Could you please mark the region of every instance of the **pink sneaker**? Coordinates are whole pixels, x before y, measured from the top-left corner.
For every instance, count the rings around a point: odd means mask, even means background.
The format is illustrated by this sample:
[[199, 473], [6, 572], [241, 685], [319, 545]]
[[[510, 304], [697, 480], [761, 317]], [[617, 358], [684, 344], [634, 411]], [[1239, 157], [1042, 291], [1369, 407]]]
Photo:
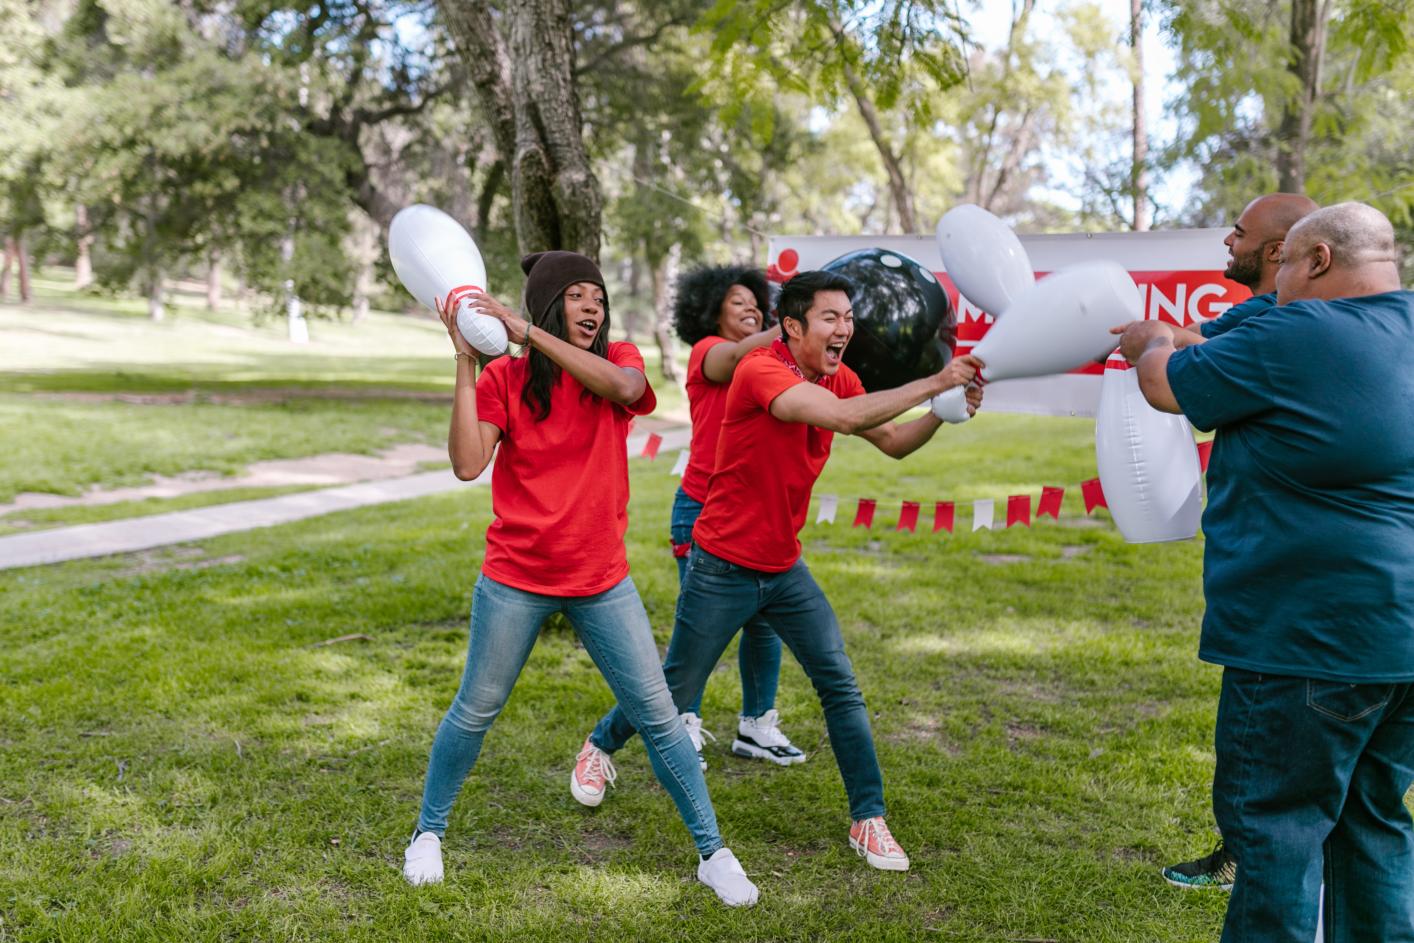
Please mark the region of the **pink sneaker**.
[[907, 871], [909, 867], [909, 859], [890, 832], [882, 816], [854, 822], [850, 831], [849, 844], [858, 854], [864, 857], [869, 865], [877, 869], [893, 871]]
[[576, 759], [576, 764], [572, 772], [570, 783], [572, 795], [580, 803], [589, 807], [596, 807], [602, 802], [607, 789], [616, 779], [616, 772], [609, 755], [598, 748], [587, 738]]

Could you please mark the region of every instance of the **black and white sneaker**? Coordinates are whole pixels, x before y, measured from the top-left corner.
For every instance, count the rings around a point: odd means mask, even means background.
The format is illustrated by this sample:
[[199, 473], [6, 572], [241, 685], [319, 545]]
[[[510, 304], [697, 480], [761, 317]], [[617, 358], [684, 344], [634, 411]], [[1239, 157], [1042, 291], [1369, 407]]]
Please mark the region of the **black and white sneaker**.
[[787, 766], [805, 762], [807, 755], [793, 745], [779, 727], [779, 714], [773, 709], [758, 717], [739, 717], [738, 734], [731, 747], [733, 753], [742, 757], [766, 760], [778, 765]]

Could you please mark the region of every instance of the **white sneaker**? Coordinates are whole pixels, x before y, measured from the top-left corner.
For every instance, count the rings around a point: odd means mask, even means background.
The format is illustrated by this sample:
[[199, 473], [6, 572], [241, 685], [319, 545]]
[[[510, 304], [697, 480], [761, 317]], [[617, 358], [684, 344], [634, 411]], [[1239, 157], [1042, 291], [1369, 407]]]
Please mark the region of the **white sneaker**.
[[405, 851], [404, 877], [413, 886], [438, 883], [442, 882], [444, 875], [440, 838], [434, 833], [424, 832], [412, 840]]
[[773, 709], [756, 718], [744, 716], [739, 717], [738, 734], [731, 747], [733, 753], [739, 756], [766, 760], [779, 765], [786, 766], [805, 762], [807, 755], [793, 745], [779, 727], [779, 715], [777, 710]]
[[599, 749], [587, 738], [576, 759], [576, 763], [571, 775], [570, 786], [573, 797], [584, 806], [595, 807], [602, 802], [608, 788], [616, 779], [616, 770], [608, 754]]
[[698, 869], [698, 879], [713, 890], [727, 906], [752, 906], [758, 901], [759, 891], [746, 875], [740, 864], [730, 849], [722, 847], [710, 857], [700, 861]]
[[704, 772], [709, 768], [703, 752], [704, 743], [705, 739], [711, 739], [714, 743], [718, 739], [704, 728], [702, 720], [697, 714], [690, 712], [681, 714], [681, 719], [696, 752], [701, 768]]

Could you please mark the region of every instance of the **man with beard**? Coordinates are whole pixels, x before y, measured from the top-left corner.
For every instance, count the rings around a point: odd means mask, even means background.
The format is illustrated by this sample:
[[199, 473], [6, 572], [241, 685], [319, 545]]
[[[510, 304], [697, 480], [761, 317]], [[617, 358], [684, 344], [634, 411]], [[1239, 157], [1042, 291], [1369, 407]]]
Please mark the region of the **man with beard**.
[[[1223, 276], [1252, 290], [1253, 297], [1233, 307], [1215, 319], [1193, 328], [1173, 332], [1175, 347], [1181, 347], [1226, 333], [1251, 318], [1277, 306], [1275, 281], [1287, 232], [1297, 221], [1319, 208], [1315, 202], [1304, 195], [1288, 193], [1271, 193], [1257, 198], [1248, 204], [1223, 242], [1229, 249], [1229, 260]], [[1202, 857], [1163, 868], [1163, 877], [1171, 884], [1184, 889], [1218, 888], [1229, 891], [1235, 879], [1237, 861], [1221, 838], [1212, 852]]]

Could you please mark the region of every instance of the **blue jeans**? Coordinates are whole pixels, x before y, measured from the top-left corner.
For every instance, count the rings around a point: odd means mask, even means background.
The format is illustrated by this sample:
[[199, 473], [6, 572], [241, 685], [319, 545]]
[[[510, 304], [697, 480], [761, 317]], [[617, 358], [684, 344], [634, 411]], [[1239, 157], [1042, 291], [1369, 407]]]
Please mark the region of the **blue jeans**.
[[[708, 676], [739, 627], [758, 614], [766, 619], [802, 666], [820, 698], [833, 751], [847, 791], [852, 819], [857, 820], [885, 814], [882, 777], [876, 756], [868, 712], [848, 658], [836, 616], [802, 559], [784, 573], [768, 573], [735, 565], [695, 546], [688, 560], [687, 573], [677, 604], [675, 627], [663, 668], [673, 699], [682, 709], [700, 696]], [[600, 721], [591, 735], [591, 742], [607, 752], [614, 752], [630, 739], [637, 728], [629, 711], [621, 703]]]
[[468, 656], [460, 688], [438, 729], [432, 746], [418, 828], [443, 836], [453, 802], [476, 761], [486, 733], [506, 703], [547, 616], [563, 611], [610, 687], [621, 709], [645, 730], [650, 760], [657, 778], [671, 796], [701, 855], [708, 856], [724, 846], [694, 749], [684, 729], [665, 682], [648, 618], [631, 577], [602, 593], [585, 597], [546, 596], [513, 588], [481, 574], [476, 583], [471, 612]]
[[[758, 717], [775, 708], [782, 655], [781, 639], [762, 618], [755, 617], [745, 623], [738, 651], [738, 659], [742, 688], [741, 716]], [[675, 547], [690, 544], [693, 527], [704, 505], [690, 497], [679, 487], [675, 495], [670, 522], [670, 538]], [[677, 556], [676, 560], [681, 588], [686, 576], [688, 556]], [[700, 715], [702, 695], [700, 694], [685, 710]]]
[[1261, 674], [1229, 667], [1224, 670], [1215, 737], [1214, 809], [1219, 828], [1239, 863], [1222, 935], [1224, 943], [1267, 941], [1311, 942], [1316, 933], [1319, 889], [1323, 879], [1326, 889], [1324, 932], [1327, 943], [1414, 941], [1414, 826], [1403, 799], [1414, 778], [1414, 699], [1410, 684], [1353, 684]]

